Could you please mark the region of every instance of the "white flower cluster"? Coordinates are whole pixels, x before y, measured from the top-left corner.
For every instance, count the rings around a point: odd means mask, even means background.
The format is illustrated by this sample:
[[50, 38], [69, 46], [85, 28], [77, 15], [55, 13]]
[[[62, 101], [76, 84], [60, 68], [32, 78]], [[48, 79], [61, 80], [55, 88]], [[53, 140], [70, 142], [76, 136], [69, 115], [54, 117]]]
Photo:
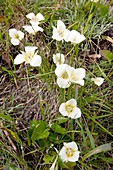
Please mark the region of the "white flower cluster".
[[75, 69], [75, 68], [70, 66], [66, 64], [62, 64], [58, 66], [57, 67], [55, 71], [56, 76], [57, 74], [57, 83], [60, 88], [67, 88], [72, 84], [70, 83], [75, 83], [83, 86], [84, 85], [84, 81], [83, 79], [85, 76], [85, 69], [83, 68], [79, 68]]
[[[42, 59], [40, 55], [37, 55], [37, 52], [39, 51], [36, 51], [37, 47], [35, 46], [26, 46], [25, 48], [25, 52], [21, 51], [21, 54], [18, 54], [14, 60], [14, 64], [16, 64], [17, 65], [22, 63], [23, 62], [28, 63], [32, 66], [34, 67], [39, 66], [41, 65], [42, 61]], [[40, 21], [44, 20], [43, 14], [39, 13], [35, 16], [35, 14], [33, 13], [29, 13], [29, 14], [25, 16], [29, 19], [30, 19], [30, 21], [31, 25], [26, 25], [22, 27], [30, 34], [33, 34], [34, 35], [39, 31], [43, 32], [43, 29], [39, 26], [40, 22]], [[9, 30], [9, 35], [11, 38], [11, 42], [14, 46], [19, 45], [20, 41], [24, 38], [24, 34], [22, 31], [18, 30], [17, 30], [14, 28], [10, 29]]]
[[[53, 55], [53, 60], [56, 65], [55, 73], [57, 77], [57, 83], [60, 88], [67, 88], [73, 83], [83, 86], [84, 84], [84, 80], [86, 73], [85, 69], [83, 68], [74, 68], [67, 64], [64, 64], [65, 60], [65, 58], [64, 54], [58, 53], [54, 54]], [[85, 41], [85, 36], [74, 30], [71, 31], [67, 29], [66, 28], [65, 24], [60, 20], [58, 20], [57, 23], [57, 27], [53, 27], [53, 33], [52, 38], [58, 41], [62, 41], [65, 40], [66, 42], [70, 42], [74, 44], [76, 44], [81, 43], [84, 39]], [[25, 46], [25, 51], [21, 51], [21, 53], [17, 55], [15, 59], [14, 60], [14, 64], [20, 64], [24, 62], [27, 64], [28, 62], [32, 67], [40, 66], [42, 62], [42, 60], [41, 56], [37, 54], [38, 52], [37, 47], [35, 46]], [[68, 143], [64, 143], [64, 145], [61, 150], [60, 149], [59, 155], [63, 162], [69, 162], [67, 161], [73, 162], [78, 161], [80, 151], [79, 153], [77, 145], [74, 141]], [[81, 111], [79, 107], [77, 107], [77, 101], [73, 98], [61, 104], [59, 108], [59, 111], [62, 115], [72, 119], [76, 119], [81, 117]], [[43, 28], [39, 27], [40, 21], [44, 20], [43, 14], [39, 13], [36, 15], [33, 13], [29, 13], [29, 14], [25, 16], [29, 19], [30, 19], [30, 24], [32, 25], [26, 25], [22, 27], [30, 34], [34, 35], [39, 31], [43, 32]], [[20, 41], [24, 38], [24, 33], [21, 31], [14, 28], [13, 28], [9, 30], [9, 35], [11, 38], [11, 42], [14, 46], [19, 45]], [[91, 79], [95, 84], [99, 86], [103, 83], [104, 79], [100, 77], [96, 77]], [[53, 170], [55, 166], [56, 162], [58, 158], [56, 158], [50, 169]]]
[[53, 34], [52, 38], [58, 41], [66, 40], [64, 41], [69, 42], [70, 42], [74, 44], [77, 44], [81, 42], [86, 39], [84, 35], [79, 33], [78, 31], [74, 30], [71, 31], [67, 29], [66, 28], [65, 24], [60, 20], [58, 20], [57, 23], [57, 27], [54, 27], [53, 25]]

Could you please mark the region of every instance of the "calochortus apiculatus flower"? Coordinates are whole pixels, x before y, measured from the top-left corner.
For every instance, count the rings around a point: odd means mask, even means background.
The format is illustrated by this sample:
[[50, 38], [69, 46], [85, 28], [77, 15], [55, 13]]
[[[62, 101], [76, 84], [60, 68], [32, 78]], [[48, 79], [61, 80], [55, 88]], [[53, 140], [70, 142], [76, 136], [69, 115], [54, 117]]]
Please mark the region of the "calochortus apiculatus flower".
[[67, 161], [74, 162], [78, 161], [80, 152], [78, 150], [77, 144], [73, 141], [74, 142], [64, 143], [64, 145], [61, 150], [60, 149], [59, 155], [61, 158], [63, 162], [69, 162]]
[[84, 35], [79, 33], [79, 32], [75, 30], [71, 30], [73, 31], [70, 31], [69, 37], [69, 41], [74, 44], [76, 44], [80, 43], [86, 39]]
[[24, 33], [21, 31], [14, 28], [10, 29], [9, 30], [9, 35], [11, 38], [11, 42], [14, 46], [19, 45], [20, 41], [24, 38]]
[[30, 34], [31, 34], [35, 35], [38, 31], [43, 32], [43, 27], [42, 29], [39, 25], [40, 23], [40, 21], [44, 20], [44, 18], [42, 14], [40, 13], [39, 12], [36, 16], [34, 13], [30, 13], [25, 16], [29, 19], [30, 19], [30, 21], [31, 25], [24, 25], [23, 28]]
[[57, 27], [54, 27], [53, 25], [53, 34], [52, 38], [58, 41], [64, 40], [68, 42], [68, 35], [70, 31], [67, 29], [66, 28], [65, 24], [60, 20], [58, 20], [57, 23]]
[[40, 55], [37, 55], [37, 53], [38, 51], [35, 52], [35, 50], [38, 48], [34, 46], [26, 46], [25, 48], [25, 52], [21, 51], [21, 54], [18, 54], [14, 60], [14, 64], [22, 64], [20, 63], [25, 62], [27, 64], [28, 63], [32, 66], [37, 67], [35, 66], [40, 66], [42, 62], [42, 59]]
[[39, 25], [40, 23], [40, 21], [44, 20], [44, 18], [42, 14], [40, 13], [39, 12], [36, 16], [34, 13], [30, 13], [25, 16], [29, 19], [30, 19], [30, 23], [33, 25]]
[[84, 81], [83, 78], [85, 78], [85, 69], [83, 68], [79, 68], [75, 69], [75, 68], [70, 66], [66, 64], [61, 64], [59, 65], [58, 65], [55, 71], [55, 73], [57, 76], [57, 83], [60, 88], [67, 88], [72, 84], [70, 83], [75, 83], [83, 86], [84, 85]]
[[71, 99], [69, 100], [65, 103], [62, 103], [59, 108], [59, 112], [64, 116], [65, 116], [69, 117], [73, 119], [77, 119], [77, 118], [81, 117], [81, 110], [77, 107], [77, 103], [75, 99]]
[[101, 77], [98, 77], [90, 79], [98, 86], [100, 86], [104, 81], [105, 80]]
[[64, 55], [59, 53], [55, 54], [53, 54], [53, 60], [56, 65], [57, 66], [64, 63], [65, 59]]

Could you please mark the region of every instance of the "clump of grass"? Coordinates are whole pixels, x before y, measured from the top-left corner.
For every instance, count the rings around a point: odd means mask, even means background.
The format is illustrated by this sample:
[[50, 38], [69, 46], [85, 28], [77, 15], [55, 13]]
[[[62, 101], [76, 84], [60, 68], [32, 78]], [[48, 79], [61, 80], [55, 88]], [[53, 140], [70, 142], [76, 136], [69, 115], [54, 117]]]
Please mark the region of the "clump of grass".
[[[104, 34], [112, 25], [112, 10], [111, 6], [112, 1], [100, 1], [97, 3], [93, 3], [85, 0], [75, 1], [61, 1], [57, 2], [53, 1], [29, 1], [27, 2], [21, 1], [20, 6], [18, 1], [13, 0], [9, 1], [0, 2], [3, 7], [2, 12], [3, 17], [1, 24], [3, 27], [0, 34], [0, 39], [2, 47], [2, 60], [1, 62], [2, 66], [0, 71], [1, 77], [0, 89], [1, 93], [0, 121], [0, 158], [0, 168], [17, 170], [22, 169], [35, 169], [49, 169], [58, 155], [56, 151], [56, 148], [59, 152], [65, 142], [75, 141], [77, 144], [81, 153], [79, 161], [75, 163], [63, 163], [60, 158], [57, 160], [56, 165], [60, 169], [100, 169], [111, 168], [113, 161], [112, 154], [110, 150], [113, 136], [112, 129], [112, 124], [113, 120], [112, 115], [113, 108], [112, 103], [112, 88], [113, 84], [112, 79], [112, 61], [109, 62], [104, 58], [97, 59], [89, 61], [89, 54], [95, 53], [99, 53]], [[81, 87], [73, 84], [68, 88], [64, 89], [59, 88], [56, 82], [56, 77], [54, 72], [56, 67], [53, 61], [53, 54], [58, 53], [63, 53], [66, 57], [66, 63], [76, 68], [81, 67], [86, 69], [85, 85]], [[31, 12], [37, 13], [40, 12], [45, 16], [45, 21], [42, 22], [44, 33], [37, 33], [34, 37], [27, 34], [24, 41], [20, 45], [15, 47], [10, 43], [10, 39], [8, 34], [8, 30], [13, 27], [21, 29], [23, 25], [27, 24], [26, 14]], [[74, 46], [70, 43], [65, 42], [63, 43], [52, 39], [52, 26], [56, 24], [58, 19], [63, 20], [67, 28], [71, 30], [75, 29], [85, 35], [86, 39], [83, 43]], [[38, 50], [43, 59], [42, 64], [40, 68], [36, 67], [34, 68], [29, 65], [22, 64], [19, 66], [14, 66], [14, 59], [18, 53], [28, 45], [34, 45], [38, 46]], [[59, 112], [59, 107], [62, 102], [65, 102], [72, 98], [76, 98], [79, 107], [82, 113], [82, 117], [76, 120], [61, 116]], [[98, 88], [90, 79], [95, 76], [102, 76], [104, 79], [104, 83]]]

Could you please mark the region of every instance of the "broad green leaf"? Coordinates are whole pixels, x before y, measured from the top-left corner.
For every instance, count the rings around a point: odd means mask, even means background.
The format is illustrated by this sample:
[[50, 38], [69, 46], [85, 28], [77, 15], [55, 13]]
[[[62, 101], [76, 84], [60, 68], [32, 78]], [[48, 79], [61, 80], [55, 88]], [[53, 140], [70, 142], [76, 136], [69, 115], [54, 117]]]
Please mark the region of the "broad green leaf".
[[42, 132], [39, 136], [37, 140], [39, 139], [43, 139], [48, 137], [50, 133], [48, 128], [47, 130], [46, 128], [46, 130]]
[[[46, 122], [40, 120], [34, 129], [32, 134], [31, 139], [34, 144], [35, 140], [40, 140], [38, 139], [46, 138], [49, 134], [49, 132], [44, 130], [46, 130]], [[44, 133], [44, 134], [43, 135], [43, 133]]]
[[62, 127], [56, 123], [52, 124], [52, 127], [51, 127], [53, 131], [57, 133], [64, 134], [66, 133], [66, 129]]
[[58, 121], [58, 124], [60, 124], [64, 123], [68, 121], [68, 118], [62, 117], [63, 116], [58, 116], [56, 120]]
[[28, 139], [28, 145], [30, 146], [32, 142], [31, 141], [31, 137], [33, 132], [35, 128], [38, 123], [38, 121], [36, 120], [32, 120], [30, 123], [30, 128], [29, 128], [27, 133]]
[[108, 50], [102, 50], [101, 49], [100, 54], [103, 56], [110, 62], [113, 60], [113, 53]]
[[92, 156], [93, 155], [103, 152], [108, 151], [112, 149], [111, 147], [111, 143], [107, 143], [109, 144], [105, 144], [98, 147], [92, 150], [86, 154], [84, 155], [82, 159], [83, 159], [83, 161]]

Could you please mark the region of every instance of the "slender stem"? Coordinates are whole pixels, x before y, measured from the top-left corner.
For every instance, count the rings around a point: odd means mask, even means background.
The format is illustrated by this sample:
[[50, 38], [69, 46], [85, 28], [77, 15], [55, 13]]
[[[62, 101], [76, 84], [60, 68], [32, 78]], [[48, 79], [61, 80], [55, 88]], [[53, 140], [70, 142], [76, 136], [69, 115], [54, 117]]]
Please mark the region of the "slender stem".
[[29, 90], [30, 91], [31, 91], [29, 79], [27, 66], [25, 66], [26, 69], [27, 79]]
[[78, 95], [78, 85], [75, 85], [75, 98], [77, 101]]

